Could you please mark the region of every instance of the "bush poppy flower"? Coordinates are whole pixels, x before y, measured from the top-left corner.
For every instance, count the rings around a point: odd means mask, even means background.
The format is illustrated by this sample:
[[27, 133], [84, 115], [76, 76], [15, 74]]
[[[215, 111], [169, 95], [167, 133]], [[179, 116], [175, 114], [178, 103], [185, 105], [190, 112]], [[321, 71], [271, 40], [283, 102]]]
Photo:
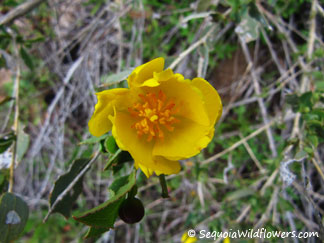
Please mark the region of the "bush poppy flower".
[[160, 57], [135, 68], [128, 78], [128, 88], [118, 88], [104, 91], [97, 93], [98, 102], [95, 106], [95, 110], [88, 124], [90, 133], [95, 136], [100, 136], [111, 130], [114, 137], [120, 149], [128, 151], [133, 157], [136, 169], [140, 168], [148, 178], [153, 174], [177, 174], [180, 170], [179, 160], [188, 158], [197, 154], [208, 145], [214, 134], [214, 127], [222, 112], [222, 103], [217, 91], [203, 78], [185, 79], [181, 74], [175, 73], [170, 69], [164, 70], [164, 59]]

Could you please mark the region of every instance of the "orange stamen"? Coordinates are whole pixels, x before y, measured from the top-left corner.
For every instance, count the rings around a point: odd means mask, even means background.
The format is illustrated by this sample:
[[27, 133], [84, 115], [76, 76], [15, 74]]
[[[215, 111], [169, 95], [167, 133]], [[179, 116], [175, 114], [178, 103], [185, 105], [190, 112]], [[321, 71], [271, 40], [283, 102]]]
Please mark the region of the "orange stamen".
[[138, 135], [140, 138], [143, 134], [147, 135], [147, 140], [148, 142], [155, 138], [164, 139], [164, 135], [166, 131], [173, 132], [174, 128], [173, 124], [181, 122], [173, 116], [179, 112], [179, 107], [174, 107], [176, 106], [175, 102], [171, 99], [167, 101], [166, 96], [162, 90], [160, 90], [157, 96], [155, 93], [139, 94], [142, 103], [134, 103], [133, 106], [128, 108], [129, 113], [134, 117], [137, 118], [137, 122], [136, 122], [130, 127], [136, 129]]

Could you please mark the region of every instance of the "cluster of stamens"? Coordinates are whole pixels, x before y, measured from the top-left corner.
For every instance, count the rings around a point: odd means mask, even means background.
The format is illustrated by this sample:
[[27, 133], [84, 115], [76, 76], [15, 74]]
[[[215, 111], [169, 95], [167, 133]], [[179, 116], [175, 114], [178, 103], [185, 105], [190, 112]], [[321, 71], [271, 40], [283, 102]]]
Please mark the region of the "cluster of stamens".
[[173, 115], [180, 111], [175, 107], [175, 102], [171, 99], [167, 102], [166, 96], [161, 89], [158, 94], [153, 93], [141, 94], [139, 96], [142, 102], [136, 103], [131, 107], [128, 108], [128, 110], [132, 116], [138, 119], [131, 127], [136, 129], [139, 137], [140, 137], [144, 134], [147, 135], [147, 141], [150, 141], [154, 138], [164, 139], [164, 128], [170, 132], [174, 130], [173, 124], [180, 122]]

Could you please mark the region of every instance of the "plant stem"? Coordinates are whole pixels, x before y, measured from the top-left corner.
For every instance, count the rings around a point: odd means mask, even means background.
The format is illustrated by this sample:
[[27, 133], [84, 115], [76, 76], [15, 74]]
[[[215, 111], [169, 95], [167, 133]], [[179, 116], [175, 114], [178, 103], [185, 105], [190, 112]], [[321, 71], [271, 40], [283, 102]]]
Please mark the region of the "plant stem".
[[166, 182], [165, 177], [165, 176], [166, 175], [162, 174], [158, 176], [160, 177], [159, 178], [162, 189], [162, 198], [169, 198], [169, 196]]
[[[15, 108], [14, 127], [14, 132], [16, 136], [16, 140], [14, 142], [13, 146], [12, 159], [10, 167], [9, 190], [7, 191], [12, 192], [13, 188], [14, 180], [14, 170], [16, 162], [17, 146], [18, 135], [19, 115], [19, 94], [20, 74], [20, 67], [18, 53], [18, 47], [15, 45], [17, 61], [17, 68], [15, 80]], [[14, 42], [15, 44], [15, 39]]]

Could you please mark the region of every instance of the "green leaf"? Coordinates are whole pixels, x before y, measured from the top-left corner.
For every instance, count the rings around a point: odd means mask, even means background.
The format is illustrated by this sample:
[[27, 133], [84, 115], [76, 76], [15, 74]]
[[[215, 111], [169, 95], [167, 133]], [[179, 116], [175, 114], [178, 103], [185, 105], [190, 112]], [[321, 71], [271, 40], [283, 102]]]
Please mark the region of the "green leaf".
[[310, 90], [310, 92], [306, 92], [304, 93], [299, 97], [300, 103], [302, 106], [312, 108], [313, 104], [312, 106], [312, 98], [313, 94]]
[[119, 207], [125, 198], [126, 194], [132, 189], [135, 184], [135, 170], [128, 176], [122, 177], [113, 182], [109, 189], [115, 191], [115, 195], [109, 199], [105, 202], [94, 208], [83, 213], [73, 216], [74, 219], [87, 225], [92, 227], [107, 228], [111, 228], [113, 227], [118, 214]]
[[315, 148], [317, 148], [318, 144], [318, 137], [315, 135], [311, 135], [307, 136], [307, 138], [309, 141], [314, 147]]
[[30, 139], [29, 135], [24, 132], [24, 125], [20, 123], [18, 127], [17, 146], [17, 159], [19, 163], [21, 161], [29, 146]]
[[101, 234], [105, 233], [105, 232], [110, 230], [110, 228], [93, 227], [92, 227], [91, 226], [84, 237], [85, 239], [90, 238], [98, 238]]
[[115, 154], [118, 150], [119, 149], [113, 136], [110, 136], [106, 138], [105, 143], [105, 147], [108, 152], [112, 154]]
[[0, 153], [2, 153], [6, 151], [11, 145], [15, 139], [17, 137], [13, 134], [15, 133], [11, 133], [6, 135], [1, 138], [0, 139]]
[[197, 12], [201, 12], [208, 11], [208, 8], [209, 10], [211, 4], [211, 0], [199, 0], [197, 6]]
[[123, 166], [123, 163], [130, 161], [134, 160], [133, 159], [129, 153], [129, 152], [118, 149], [117, 152], [110, 157], [104, 169], [105, 170], [107, 170], [111, 168], [111, 167], [113, 168], [115, 173]]
[[296, 152], [295, 159], [298, 161], [306, 157], [307, 157], [308, 154], [303, 150], [299, 151], [297, 154]]
[[[109, 189], [108, 189], [110, 193], [109, 192], [110, 198], [116, 197], [115, 196], [116, 194], [121, 187], [125, 185], [128, 181], [129, 176], [125, 176], [115, 180], [110, 186]], [[86, 238], [98, 238], [99, 236], [107, 231], [109, 231], [111, 227], [90, 227], [85, 236], [83, 237]], [[117, 213], [119, 208], [118, 206]], [[121, 201], [123, 201], [122, 199]]]
[[249, 15], [247, 11], [242, 17], [242, 21], [240, 23], [235, 29], [235, 31], [242, 40], [247, 43], [253, 41], [257, 39], [259, 34], [259, 29], [260, 23], [254, 18]]
[[306, 152], [312, 157], [314, 153], [313, 148], [309, 147], [310, 146], [305, 146], [304, 149], [305, 153]]
[[116, 74], [108, 75], [102, 77], [101, 80], [103, 84], [104, 82], [105, 86], [107, 86], [118, 83], [124, 80], [130, 75], [133, 70], [134, 69], [130, 69], [123, 71]]
[[0, 199], [0, 242], [9, 242], [13, 241], [17, 239], [24, 228], [28, 218], [29, 210], [27, 204], [19, 197], [14, 194], [10, 193], [4, 193]]
[[[76, 159], [73, 163], [69, 171], [65, 174], [59, 177], [59, 178], [55, 183], [54, 187], [50, 195], [49, 201], [51, 207], [57, 199], [62, 192], [68, 187], [75, 178], [84, 168], [90, 161], [90, 159]], [[70, 216], [72, 207], [77, 198], [82, 190], [82, 185], [83, 175], [73, 187], [70, 193], [67, 193], [60, 202], [58, 202], [53, 211], [60, 213], [67, 218]]]
[[0, 196], [3, 193], [7, 192], [9, 184], [9, 177], [10, 173], [9, 169], [1, 169], [0, 172]]
[[314, 108], [313, 110], [312, 108], [312, 113], [317, 115], [319, 118], [320, 119], [324, 121], [324, 109], [322, 108]]
[[324, 90], [324, 81], [319, 81], [315, 83], [317, 89], [319, 89]]
[[123, 150], [118, 149], [115, 154], [111, 155], [110, 158], [109, 158], [107, 163], [105, 167], [104, 166], [104, 170], [108, 170], [112, 165], [122, 151]]
[[229, 194], [225, 199], [225, 201], [229, 201], [229, 202], [231, 201], [240, 199], [255, 194], [255, 191], [253, 189], [249, 188], [242, 188], [244, 189], [240, 189]]
[[20, 54], [24, 62], [29, 69], [32, 70], [34, 69], [34, 66], [32, 58], [28, 52], [26, 51], [24, 47], [21, 47], [20, 50]]
[[[113, 181], [109, 187], [109, 190], [113, 191], [115, 193], [111, 196], [113, 197], [117, 196], [116, 195], [122, 187], [126, 185], [130, 180], [130, 177], [134, 175], [131, 174], [129, 175], [123, 176], [118, 178], [114, 181]], [[135, 171], [131, 172], [135, 174]], [[135, 186], [133, 185], [131, 189]]]
[[298, 110], [299, 104], [299, 98], [297, 94], [290, 94], [292, 95], [287, 95], [286, 98], [286, 102], [291, 105], [294, 112], [296, 112]]

